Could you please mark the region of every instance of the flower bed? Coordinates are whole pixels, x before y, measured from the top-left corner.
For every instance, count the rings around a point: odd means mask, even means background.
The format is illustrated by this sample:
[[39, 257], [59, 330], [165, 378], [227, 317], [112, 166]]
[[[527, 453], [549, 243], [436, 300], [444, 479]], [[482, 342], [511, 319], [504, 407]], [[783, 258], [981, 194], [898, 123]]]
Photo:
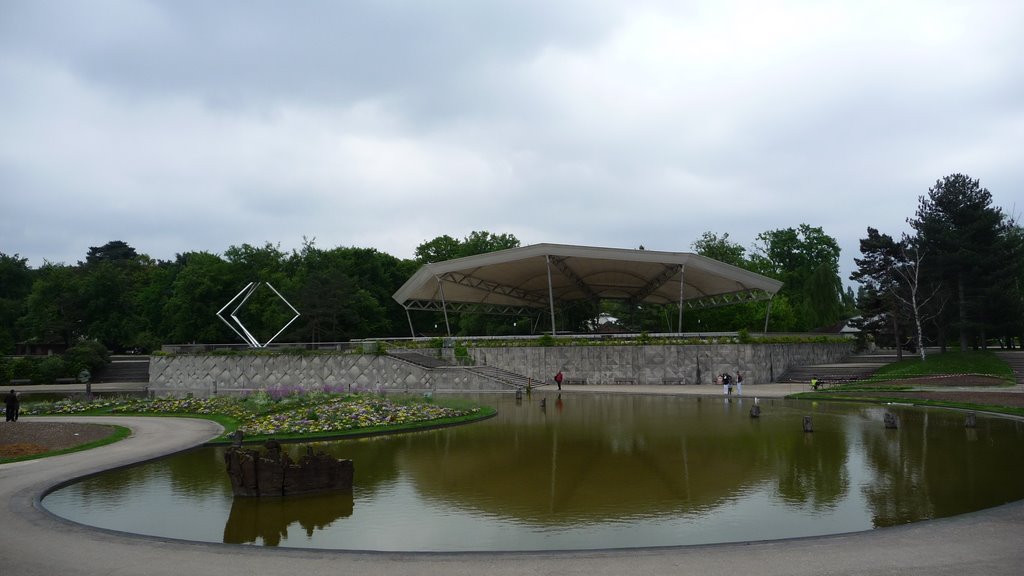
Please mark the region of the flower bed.
[[426, 403], [396, 403], [386, 399], [371, 397], [337, 398], [311, 406], [302, 406], [269, 414], [254, 415], [240, 423], [239, 428], [248, 435], [303, 434], [350, 430], [408, 424], [464, 416], [476, 411], [462, 411]]
[[159, 398], [151, 400], [124, 398], [28, 403], [21, 412], [25, 415], [131, 414], [217, 416], [229, 418], [247, 437], [278, 435], [321, 435], [335, 432], [346, 433], [363, 429], [379, 429], [470, 416], [480, 414], [481, 408], [453, 408], [435, 404], [431, 401], [409, 397], [392, 399], [365, 393], [349, 394], [319, 390], [305, 393], [292, 392], [287, 394], [262, 392], [243, 397], [185, 398]]

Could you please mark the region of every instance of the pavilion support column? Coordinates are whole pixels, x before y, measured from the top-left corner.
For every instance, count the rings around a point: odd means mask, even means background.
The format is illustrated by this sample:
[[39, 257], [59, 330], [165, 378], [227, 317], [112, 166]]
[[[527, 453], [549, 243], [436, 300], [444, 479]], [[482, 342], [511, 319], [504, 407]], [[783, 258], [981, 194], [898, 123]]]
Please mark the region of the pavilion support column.
[[766, 317], [764, 327], [763, 334], [766, 334], [768, 326], [772, 302], [774, 297], [774, 293], [768, 302], [766, 313]]
[[405, 306], [405, 310], [411, 333], [411, 337], [415, 339], [416, 335], [411, 318], [411, 315], [408, 308], [406, 307]]
[[437, 282], [442, 303], [442, 309], [444, 317], [446, 329], [446, 333], [448, 337], [451, 337], [451, 333], [447, 311], [447, 308], [444, 293], [443, 282], [439, 277], [435, 276]]
[[545, 255], [549, 294], [549, 302], [551, 322], [552, 337], [556, 336], [555, 315], [553, 292], [551, 269], [550, 255]]
[[677, 329], [680, 334], [683, 332], [682, 327], [684, 300], [685, 272], [685, 265], [680, 268], [680, 279], [679, 302], [678, 320]]

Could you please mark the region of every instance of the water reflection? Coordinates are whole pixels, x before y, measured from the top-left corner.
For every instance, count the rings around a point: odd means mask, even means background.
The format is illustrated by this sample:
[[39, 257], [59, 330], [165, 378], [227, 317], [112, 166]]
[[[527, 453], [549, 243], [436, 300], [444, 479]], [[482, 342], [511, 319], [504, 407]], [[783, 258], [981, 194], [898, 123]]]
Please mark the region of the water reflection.
[[307, 537], [312, 536], [314, 530], [323, 530], [338, 519], [351, 516], [353, 511], [353, 497], [351, 492], [326, 496], [302, 496], [286, 498], [234, 498], [224, 530], [223, 542], [233, 544], [262, 543], [268, 546], [278, 546], [282, 539], [288, 540], [288, 527], [292, 524], [298, 524], [306, 533]]
[[[751, 399], [533, 394], [523, 398], [483, 396], [479, 402], [499, 405], [498, 417], [474, 425], [396, 436], [317, 444], [317, 449], [356, 463], [353, 494], [282, 499], [233, 499], [220, 450], [203, 449], [142, 466], [95, 477], [51, 494], [43, 503], [55, 513], [90, 524], [148, 534], [230, 543], [384, 550], [448, 550], [590, 548], [663, 545], [777, 538], [859, 530], [960, 513], [1024, 498], [1024, 426], [1015, 421], [979, 418], [977, 429], [964, 430], [962, 414], [899, 408], [900, 429], [887, 431], [882, 424], [883, 407], [763, 401], [761, 418], [750, 418]], [[811, 414], [815, 432], [803, 433], [801, 419]], [[287, 446], [296, 459], [305, 446]]]

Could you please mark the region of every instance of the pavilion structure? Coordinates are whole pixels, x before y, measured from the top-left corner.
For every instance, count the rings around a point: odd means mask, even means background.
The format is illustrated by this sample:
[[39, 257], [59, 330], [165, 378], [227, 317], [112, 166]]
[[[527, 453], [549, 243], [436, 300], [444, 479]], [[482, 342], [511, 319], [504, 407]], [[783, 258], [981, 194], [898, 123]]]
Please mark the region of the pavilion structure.
[[621, 300], [638, 305], [678, 305], [679, 323], [681, 327], [683, 311], [762, 300], [770, 300], [781, 287], [782, 282], [716, 260], [692, 253], [550, 244], [545, 243], [509, 249], [423, 265], [392, 297], [405, 308], [413, 336], [415, 332], [409, 312], [413, 310], [443, 312], [447, 333], [451, 335], [448, 312], [474, 312], [515, 315], [551, 314], [552, 335], [555, 331], [555, 311], [559, 307], [581, 301]]

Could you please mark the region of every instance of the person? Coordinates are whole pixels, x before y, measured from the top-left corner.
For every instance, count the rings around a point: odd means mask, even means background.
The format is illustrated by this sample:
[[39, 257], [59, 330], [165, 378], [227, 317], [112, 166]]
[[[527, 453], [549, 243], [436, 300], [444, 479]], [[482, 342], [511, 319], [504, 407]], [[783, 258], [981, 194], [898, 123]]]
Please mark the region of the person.
[[741, 372], [737, 370], [736, 375], [736, 382], [737, 396], [742, 396], [742, 391], [743, 377]]
[[723, 395], [727, 395], [727, 387], [724, 381], [723, 375], [719, 373], [716, 380], [718, 384], [722, 386], [723, 391]]
[[731, 377], [729, 373], [724, 373], [723, 378], [727, 391], [727, 395], [731, 395], [732, 391], [732, 382]]
[[17, 394], [15, 390], [11, 389], [9, 393], [5, 397], [5, 414], [7, 422], [15, 422], [18, 420], [18, 416], [20, 409], [20, 402]]
[[810, 382], [811, 385], [813, 390], [818, 390], [819, 388], [819, 382], [815, 374], [811, 379]]
[[557, 385], [559, 391], [560, 389], [561, 391], [561, 386], [563, 379], [563, 375], [561, 371], [559, 371], [554, 377], [554, 379]]

